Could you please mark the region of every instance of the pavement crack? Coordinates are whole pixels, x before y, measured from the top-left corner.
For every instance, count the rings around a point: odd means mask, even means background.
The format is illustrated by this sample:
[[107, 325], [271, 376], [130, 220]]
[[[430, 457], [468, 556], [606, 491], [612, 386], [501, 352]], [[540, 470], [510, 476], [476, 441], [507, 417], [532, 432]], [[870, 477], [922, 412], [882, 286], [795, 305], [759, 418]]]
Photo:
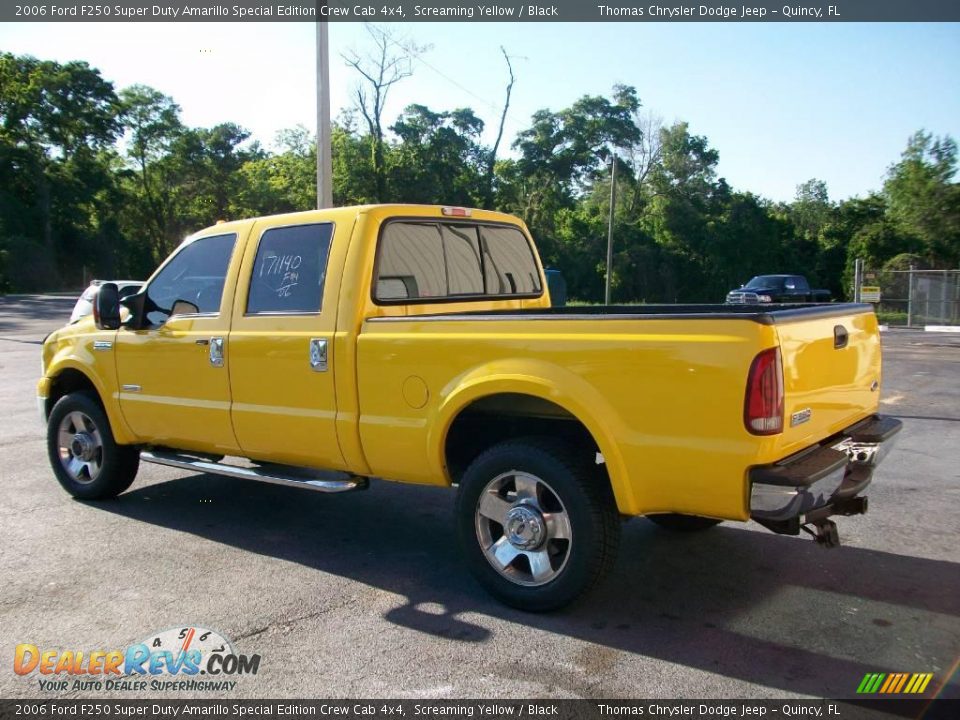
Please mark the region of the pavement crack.
[[330, 613], [347, 607], [356, 601], [356, 596], [352, 596], [345, 601], [336, 605], [326, 607], [322, 609], [289, 619], [275, 621], [241, 634], [234, 637], [234, 640], [244, 640], [259, 636], [274, 628], [286, 626], [292, 626], [302, 622], [318, 618]]

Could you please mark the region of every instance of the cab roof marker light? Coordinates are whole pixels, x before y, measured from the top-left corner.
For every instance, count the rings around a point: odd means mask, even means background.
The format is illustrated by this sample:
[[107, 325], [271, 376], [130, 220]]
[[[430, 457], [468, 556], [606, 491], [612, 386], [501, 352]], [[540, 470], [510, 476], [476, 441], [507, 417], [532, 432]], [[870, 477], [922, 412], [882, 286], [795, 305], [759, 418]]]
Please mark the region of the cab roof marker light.
[[445, 206], [441, 208], [442, 214], [446, 216], [459, 217], [470, 217], [472, 213], [471, 209], [462, 207], [457, 207]]

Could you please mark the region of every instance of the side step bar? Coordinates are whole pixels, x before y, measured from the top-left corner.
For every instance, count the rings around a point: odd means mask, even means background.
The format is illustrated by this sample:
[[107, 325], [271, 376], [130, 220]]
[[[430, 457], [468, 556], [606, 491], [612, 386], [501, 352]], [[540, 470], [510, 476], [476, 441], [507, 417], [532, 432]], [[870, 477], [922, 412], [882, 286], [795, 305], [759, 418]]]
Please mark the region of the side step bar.
[[353, 477], [340, 480], [326, 480], [281, 473], [273, 469], [281, 466], [271, 466], [270, 471], [261, 469], [236, 466], [167, 451], [151, 450], [141, 452], [140, 457], [142, 461], [188, 470], [215, 474], [242, 479], [254, 480], [274, 484], [298, 487], [329, 493], [338, 493], [366, 489], [368, 485], [367, 478]]

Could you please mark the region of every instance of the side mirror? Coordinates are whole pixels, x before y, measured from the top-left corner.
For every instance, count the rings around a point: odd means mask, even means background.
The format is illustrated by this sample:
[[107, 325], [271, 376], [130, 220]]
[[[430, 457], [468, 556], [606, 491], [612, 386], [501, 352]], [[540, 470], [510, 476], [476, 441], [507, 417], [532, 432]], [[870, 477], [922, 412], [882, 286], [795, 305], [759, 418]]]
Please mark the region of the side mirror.
[[93, 307], [95, 324], [98, 329], [107, 330], [117, 330], [120, 326], [120, 310], [118, 286], [114, 283], [104, 283], [98, 290]]
[[126, 321], [122, 322], [122, 326], [128, 329], [134, 330], [138, 330], [144, 327], [146, 296], [145, 289], [141, 288], [139, 292], [124, 297], [120, 299], [120, 305], [129, 311]]

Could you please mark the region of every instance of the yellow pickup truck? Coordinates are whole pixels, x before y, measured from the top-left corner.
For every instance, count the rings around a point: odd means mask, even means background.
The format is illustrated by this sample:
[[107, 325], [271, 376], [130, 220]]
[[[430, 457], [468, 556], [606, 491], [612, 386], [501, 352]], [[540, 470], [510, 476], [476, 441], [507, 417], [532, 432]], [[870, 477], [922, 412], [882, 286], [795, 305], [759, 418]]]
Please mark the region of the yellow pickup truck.
[[71, 495], [90, 500], [115, 496], [130, 487], [141, 461], [334, 493], [365, 488], [371, 476], [419, 484], [458, 486], [457, 523], [465, 564], [488, 591], [508, 604], [533, 611], [561, 607], [595, 584], [614, 559], [623, 517], [644, 516], [672, 530], [702, 530], [724, 520], [754, 520], [779, 533], [798, 535], [803, 528], [828, 547], [839, 542], [832, 516], [866, 512], [864, 490], [900, 428], [899, 420], [877, 415], [882, 356], [876, 316], [868, 304], [551, 307], [543, 271], [528, 231], [516, 217], [489, 211], [410, 204], [329, 209], [222, 223], [192, 235], [158, 269], [138, 294], [121, 299], [111, 283], [101, 286], [93, 315], [52, 333], [44, 342], [37, 403], [47, 426], [49, 456], [56, 478]]

